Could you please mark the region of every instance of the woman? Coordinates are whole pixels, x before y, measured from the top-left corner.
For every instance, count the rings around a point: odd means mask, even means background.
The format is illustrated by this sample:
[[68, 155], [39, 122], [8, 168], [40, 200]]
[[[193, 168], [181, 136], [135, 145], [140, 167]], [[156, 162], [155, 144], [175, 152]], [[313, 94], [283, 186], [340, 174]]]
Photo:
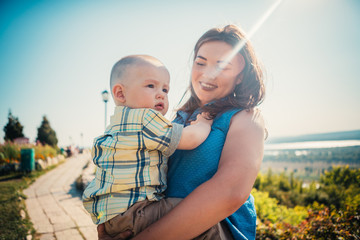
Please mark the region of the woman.
[[[158, 221], [147, 228], [133, 239], [190, 239], [200, 235], [216, 224], [224, 239], [254, 239], [256, 231], [256, 214], [253, 198], [250, 193], [262, 161], [265, 129], [262, 117], [258, 110], [253, 108], [263, 101], [264, 93], [263, 74], [249, 42], [231, 59], [226, 58], [240, 41], [246, 38], [241, 30], [232, 24], [221, 28], [215, 28], [208, 31], [201, 37], [195, 45], [190, 87], [191, 97], [180, 109], [174, 121], [185, 125], [194, 120], [199, 112], [207, 112], [214, 120], [210, 134], [206, 141], [197, 148], [190, 151], [176, 151], [169, 161], [167, 197], [182, 198], [184, 199], [172, 210]], [[100, 225], [99, 235], [103, 240], [103, 229]]]

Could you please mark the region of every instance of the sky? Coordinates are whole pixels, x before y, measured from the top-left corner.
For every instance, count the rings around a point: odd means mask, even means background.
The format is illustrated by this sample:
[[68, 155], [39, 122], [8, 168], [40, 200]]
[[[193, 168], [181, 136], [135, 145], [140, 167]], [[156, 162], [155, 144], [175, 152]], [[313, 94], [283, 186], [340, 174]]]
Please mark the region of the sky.
[[[113, 64], [122, 57], [132, 54], [146, 54], [156, 56], [168, 67], [171, 77], [169, 97], [170, 105], [167, 117], [172, 117], [180, 99], [189, 84], [192, 50], [199, 37], [210, 28], [233, 24], [241, 26], [246, 32], [250, 32], [265, 13], [278, 0], [197, 0], [170, 1], [120, 0], [95, 1], [65, 0], [59, 1], [1, 0], [0, 8], [0, 142], [4, 141], [4, 127], [8, 121], [9, 109], [24, 127], [23, 134], [34, 142], [44, 114], [47, 117], [59, 140], [59, 146], [75, 145], [80, 146], [91, 146], [93, 139], [104, 131], [105, 117], [105, 104], [102, 100], [101, 91], [109, 90], [109, 76]], [[265, 85], [267, 89], [265, 101], [260, 105], [270, 137], [288, 136], [360, 129], [360, 80], [360, 0], [283, 0], [273, 13], [251, 38], [256, 54], [266, 69]], [[107, 124], [115, 106], [111, 99], [107, 105]]]

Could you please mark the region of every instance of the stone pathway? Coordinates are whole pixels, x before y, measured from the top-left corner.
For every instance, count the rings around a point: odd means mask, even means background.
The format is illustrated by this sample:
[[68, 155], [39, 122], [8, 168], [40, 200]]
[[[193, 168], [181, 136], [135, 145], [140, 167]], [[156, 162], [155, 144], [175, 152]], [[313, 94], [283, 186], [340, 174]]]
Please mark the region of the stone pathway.
[[23, 191], [27, 196], [26, 203], [28, 213], [33, 223], [37, 233], [37, 237], [41, 240], [50, 240], [54, 239], [61, 240], [88, 240], [97, 239], [96, 225], [94, 225], [89, 215], [83, 207], [81, 199], [81, 193], [75, 188], [75, 179], [84, 171], [84, 167], [88, 162], [92, 165], [90, 153], [85, 153], [64, 160], [67, 161], [54, 169], [38, 178], [31, 186]]

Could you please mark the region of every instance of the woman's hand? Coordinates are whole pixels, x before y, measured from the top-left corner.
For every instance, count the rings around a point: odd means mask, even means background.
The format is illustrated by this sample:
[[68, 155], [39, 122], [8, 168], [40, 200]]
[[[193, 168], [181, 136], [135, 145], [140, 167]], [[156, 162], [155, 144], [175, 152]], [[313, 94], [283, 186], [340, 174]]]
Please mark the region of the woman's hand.
[[132, 232], [129, 230], [122, 233], [117, 234], [116, 236], [112, 237], [106, 233], [104, 224], [101, 224], [97, 226], [98, 238], [100, 240], [119, 240], [128, 239], [130, 236], [131, 238]]

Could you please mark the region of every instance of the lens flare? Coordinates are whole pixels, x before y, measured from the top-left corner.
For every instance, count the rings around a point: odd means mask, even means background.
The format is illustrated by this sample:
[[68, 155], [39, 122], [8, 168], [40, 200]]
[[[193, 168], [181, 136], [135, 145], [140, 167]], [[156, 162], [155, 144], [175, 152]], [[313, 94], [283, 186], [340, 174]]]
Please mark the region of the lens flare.
[[[230, 53], [228, 53], [224, 60], [219, 64], [219, 66], [209, 73], [209, 77], [216, 78], [225, 67], [234, 57], [244, 46], [246, 43], [257, 31], [270, 16], [278, 7], [283, 0], [278, 0], [268, 9], [256, 23], [252, 28], [250, 32], [248, 33], [246, 38], [241, 40], [234, 48]], [[188, 89], [183, 95], [178, 103], [178, 107], [179, 105], [180, 107], [183, 100], [188, 98], [190, 94], [190, 92]]]
[[227, 54], [226, 58], [220, 64], [218, 68], [214, 69], [212, 76], [214, 78], [218, 76], [221, 71], [226, 65], [227, 63], [231, 61], [234, 57], [244, 46], [248, 40], [252, 38], [252, 37], [264, 23], [278, 7], [283, 0], [278, 0], [268, 9], [256, 23], [251, 30], [247, 35], [247, 37], [241, 40], [234, 48], [231, 52]]

